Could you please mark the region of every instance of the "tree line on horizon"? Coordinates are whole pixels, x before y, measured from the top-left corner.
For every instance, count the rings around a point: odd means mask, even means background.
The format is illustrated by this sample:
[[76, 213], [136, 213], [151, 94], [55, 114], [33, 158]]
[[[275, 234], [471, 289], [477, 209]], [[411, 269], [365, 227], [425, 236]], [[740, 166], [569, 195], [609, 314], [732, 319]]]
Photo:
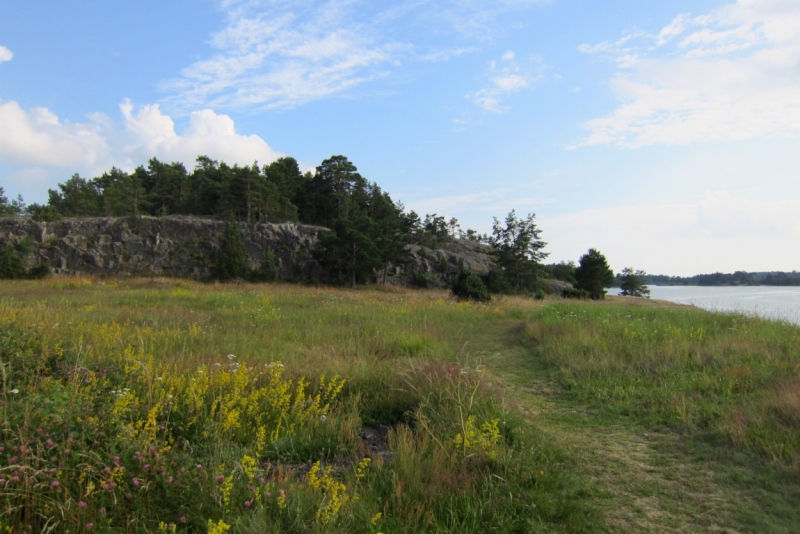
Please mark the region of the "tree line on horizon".
[[661, 275], [646, 275], [647, 283], [654, 285], [712, 286], [800, 286], [800, 272], [796, 270], [791, 272], [776, 271], [770, 272], [755, 272], [737, 271], [733, 273], [724, 273], [718, 272], [706, 274], [700, 274], [688, 277]]
[[[321, 162], [314, 173], [302, 172], [295, 158], [283, 157], [267, 165], [230, 165], [200, 155], [191, 173], [181, 162], [166, 163], [154, 158], [129, 173], [115, 167], [91, 180], [75, 174], [55, 189], [48, 189], [48, 203], [26, 205], [21, 196], [9, 202], [0, 186], [0, 215], [26, 215], [37, 221], [54, 221], [66, 217], [108, 217], [181, 215], [220, 218], [239, 223], [296, 222], [324, 227], [330, 230], [319, 233], [320, 247], [314, 254], [328, 272], [333, 283], [353, 285], [386, 275], [386, 266], [405, 262], [407, 244], [435, 248], [444, 241], [462, 239], [480, 242], [490, 246], [498, 268], [479, 280], [487, 293], [525, 293], [543, 295], [544, 280], [558, 278], [558, 267], [543, 265], [547, 255], [533, 213], [520, 218], [513, 209], [502, 222], [495, 217], [491, 235], [462, 229], [457, 219], [430, 213], [422, 217], [394, 200], [375, 183], [365, 179], [345, 156], [335, 155]], [[602, 298], [614, 277], [603, 255], [592, 248], [581, 260], [586, 280], [574, 279], [576, 297]], [[233, 243], [218, 263], [226, 265], [217, 278], [247, 278], [240, 244]], [[454, 287], [479, 287], [470, 273], [462, 272], [455, 278]]]

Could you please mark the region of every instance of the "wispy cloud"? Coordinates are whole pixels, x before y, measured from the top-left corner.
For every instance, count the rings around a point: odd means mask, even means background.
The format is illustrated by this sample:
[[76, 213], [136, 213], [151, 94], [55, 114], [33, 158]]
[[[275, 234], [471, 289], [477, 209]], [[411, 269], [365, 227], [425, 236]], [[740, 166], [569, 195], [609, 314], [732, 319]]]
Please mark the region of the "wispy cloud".
[[[447, 2], [435, 2], [431, 0], [409, 0], [384, 7], [361, 0], [305, 0], [292, 2], [281, 0], [223, 0], [220, 5], [227, 20], [226, 27], [211, 36], [209, 43], [216, 53], [185, 67], [177, 78], [162, 82], [161, 88], [170, 95], [164, 101], [172, 108], [187, 110], [203, 106], [232, 109], [257, 109], [290, 108], [311, 101], [352, 92], [355, 87], [390, 75], [405, 63], [418, 61], [444, 61], [475, 49], [475, 43], [481, 42], [500, 27], [499, 17], [504, 13], [544, 2], [536, 0], [508, 0], [490, 4], [473, 0], [454, 0]], [[440, 39], [432, 46], [421, 37], [432, 20], [440, 29], [443, 20], [453, 37]]]
[[0, 45], [0, 63], [7, 62], [5, 61], [10, 61], [13, 57], [13, 53], [7, 47]]
[[446, 214], [458, 212], [473, 211], [488, 212], [499, 217], [516, 208], [521, 211], [530, 210], [534, 207], [552, 203], [554, 201], [537, 197], [520, 197], [518, 189], [506, 187], [462, 195], [444, 196], [422, 200], [409, 202], [407, 207], [421, 214], [432, 213]]
[[503, 106], [502, 101], [505, 97], [529, 87], [542, 78], [541, 66], [538, 73], [531, 73], [521, 68], [515, 59], [515, 53], [507, 50], [502, 56], [500, 61], [491, 61], [488, 78], [489, 85], [473, 93], [467, 94], [466, 98], [472, 101], [483, 110], [494, 113], [501, 113], [507, 111], [509, 107]]
[[787, 0], [740, 0], [710, 13], [698, 16], [680, 14], [657, 34], [629, 33], [619, 40], [578, 47], [582, 52], [607, 57], [616, 62], [619, 70], [610, 85], [622, 102], [611, 115], [586, 122], [589, 136], [577, 145], [613, 144], [623, 148], [635, 148], [656, 144], [682, 144], [749, 139], [769, 135], [796, 134], [800, 129], [800, 26], [800, 3]]

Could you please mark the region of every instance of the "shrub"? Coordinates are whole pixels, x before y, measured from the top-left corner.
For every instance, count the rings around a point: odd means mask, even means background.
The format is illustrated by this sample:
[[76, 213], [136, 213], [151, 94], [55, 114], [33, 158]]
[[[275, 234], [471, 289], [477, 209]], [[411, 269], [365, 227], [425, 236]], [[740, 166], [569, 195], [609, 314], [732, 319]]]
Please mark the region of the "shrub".
[[581, 299], [585, 300], [590, 298], [590, 295], [588, 291], [581, 289], [567, 287], [562, 291], [562, 295], [564, 298], [577, 299]]
[[7, 279], [16, 279], [25, 277], [25, 268], [24, 259], [22, 255], [10, 242], [4, 246], [0, 245], [0, 278]]
[[534, 298], [537, 300], [544, 300], [544, 299], [546, 295], [545, 291], [541, 288], [537, 288], [534, 292]]
[[488, 273], [485, 281], [487, 288], [491, 293], [498, 294], [512, 294], [515, 292], [513, 286], [504, 271], [498, 270], [493, 270]]
[[452, 288], [452, 294], [460, 299], [466, 299], [475, 300], [481, 302], [487, 302], [491, 300], [490, 293], [480, 277], [472, 272], [465, 269], [461, 269]]
[[41, 279], [49, 276], [50, 272], [50, 267], [48, 263], [44, 262], [40, 262], [35, 266], [30, 269], [27, 274], [27, 277], [31, 279]]

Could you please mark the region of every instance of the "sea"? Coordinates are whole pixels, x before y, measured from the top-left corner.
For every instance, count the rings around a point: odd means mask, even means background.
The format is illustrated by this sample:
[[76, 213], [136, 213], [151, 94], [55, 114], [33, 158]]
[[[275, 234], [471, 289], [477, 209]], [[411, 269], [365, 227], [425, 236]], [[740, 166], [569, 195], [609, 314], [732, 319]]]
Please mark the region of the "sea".
[[[732, 311], [800, 324], [800, 287], [748, 286], [660, 286], [650, 285], [651, 298], [683, 304], [687, 304], [714, 311]], [[611, 288], [609, 294], [614, 295], [619, 293], [618, 288]]]

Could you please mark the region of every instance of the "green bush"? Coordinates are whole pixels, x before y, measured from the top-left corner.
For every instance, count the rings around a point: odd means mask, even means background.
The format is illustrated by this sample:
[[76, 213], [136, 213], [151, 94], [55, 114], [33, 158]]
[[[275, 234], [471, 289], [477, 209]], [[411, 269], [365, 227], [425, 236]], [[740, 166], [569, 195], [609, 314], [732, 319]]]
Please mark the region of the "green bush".
[[475, 300], [481, 302], [487, 302], [491, 300], [491, 296], [488, 289], [479, 276], [465, 269], [461, 269], [452, 288], [452, 294], [460, 299], [466, 299]]
[[562, 291], [562, 295], [564, 298], [575, 299], [580, 299], [584, 300], [589, 299], [591, 295], [588, 291], [581, 289], [567, 287]]
[[24, 259], [21, 253], [15, 248], [13, 244], [9, 243], [4, 246], [0, 245], [0, 278], [7, 279], [13, 279], [24, 278], [26, 272]]
[[512, 283], [508, 279], [508, 278], [504, 271], [498, 270], [491, 270], [486, 277], [485, 283], [490, 293], [499, 294], [513, 294], [515, 290]]

